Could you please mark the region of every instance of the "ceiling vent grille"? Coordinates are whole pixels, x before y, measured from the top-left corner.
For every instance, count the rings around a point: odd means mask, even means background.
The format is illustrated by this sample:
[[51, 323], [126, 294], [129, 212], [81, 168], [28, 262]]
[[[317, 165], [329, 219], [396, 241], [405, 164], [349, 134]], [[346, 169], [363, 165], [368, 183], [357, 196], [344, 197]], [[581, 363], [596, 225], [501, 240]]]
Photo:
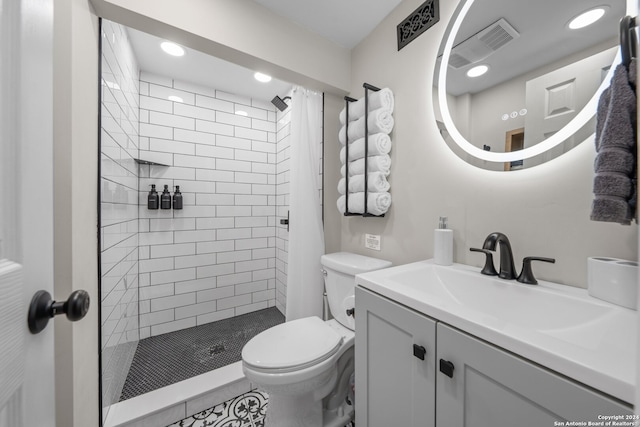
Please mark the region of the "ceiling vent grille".
[[439, 21], [439, 0], [427, 0], [410, 15], [397, 26], [397, 37], [398, 51], [407, 45], [429, 28]]
[[456, 69], [485, 59], [492, 54], [520, 36], [518, 32], [503, 18], [492, 24], [469, 38], [455, 46], [452, 50], [450, 58], [449, 66]]
[[471, 63], [468, 59], [458, 54], [452, 52], [450, 56], [449, 63], [449, 65], [453, 67], [454, 68], [460, 68], [465, 66]]

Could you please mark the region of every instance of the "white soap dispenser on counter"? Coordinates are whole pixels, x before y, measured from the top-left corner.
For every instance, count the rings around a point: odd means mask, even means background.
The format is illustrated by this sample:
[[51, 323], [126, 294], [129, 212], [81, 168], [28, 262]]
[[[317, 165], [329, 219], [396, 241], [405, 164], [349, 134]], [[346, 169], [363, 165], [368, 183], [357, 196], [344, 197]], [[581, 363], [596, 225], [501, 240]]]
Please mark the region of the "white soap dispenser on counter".
[[434, 260], [436, 264], [448, 266], [453, 264], [453, 230], [447, 228], [447, 217], [440, 217], [438, 227], [434, 232]]

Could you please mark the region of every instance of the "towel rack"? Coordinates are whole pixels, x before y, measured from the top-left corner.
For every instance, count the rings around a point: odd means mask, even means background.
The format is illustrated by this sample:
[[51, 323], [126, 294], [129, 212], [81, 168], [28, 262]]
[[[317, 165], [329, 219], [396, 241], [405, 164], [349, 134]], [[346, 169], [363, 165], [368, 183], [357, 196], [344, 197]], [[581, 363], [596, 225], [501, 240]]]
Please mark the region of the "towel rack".
[[349, 211], [349, 141], [348, 133], [349, 119], [349, 104], [358, 100], [345, 95], [345, 111], [346, 115], [345, 124], [345, 208], [344, 216], [382, 217], [386, 214], [376, 215], [367, 212], [368, 208], [368, 140], [369, 135], [368, 128], [368, 119], [369, 113], [368, 108], [369, 98], [369, 91], [377, 92], [381, 89], [367, 83], [364, 83], [365, 92], [364, 101], [365, 99], [364, 114], [365, 118], [364, 125], [365, 140], [364, 145], [364, 213], [355, 213]]
[[620, 45], [622, 62], [627, 69], [632, 59], [637, 57], [636, 39], [636, 31], [637, 21], [636, 17], [626, 16], [620, 20]]

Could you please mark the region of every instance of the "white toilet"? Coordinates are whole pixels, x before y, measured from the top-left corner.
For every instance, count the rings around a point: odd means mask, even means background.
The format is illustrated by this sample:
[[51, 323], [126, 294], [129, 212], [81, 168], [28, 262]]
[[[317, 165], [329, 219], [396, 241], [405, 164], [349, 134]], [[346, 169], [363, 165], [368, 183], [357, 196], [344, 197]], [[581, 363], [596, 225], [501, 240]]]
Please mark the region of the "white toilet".
[[269, 402], [264, 427], [342, 427], [353, 418], [353, 403], [348, 399], [351, 392], [349, 381], [354, 371], [354, 316], [346, 313], [354, 308], [355, 274], [391, 267], [391, 262], [345, 252], [322, 255], [321, 262], [325, 279], [325, 287], [330, 310], [334, 318], [325, 322], [316, 316], [299, 319], [272, 327], [251, 339], [242, 350], [243, 371], [249, 380], [269, 395]]

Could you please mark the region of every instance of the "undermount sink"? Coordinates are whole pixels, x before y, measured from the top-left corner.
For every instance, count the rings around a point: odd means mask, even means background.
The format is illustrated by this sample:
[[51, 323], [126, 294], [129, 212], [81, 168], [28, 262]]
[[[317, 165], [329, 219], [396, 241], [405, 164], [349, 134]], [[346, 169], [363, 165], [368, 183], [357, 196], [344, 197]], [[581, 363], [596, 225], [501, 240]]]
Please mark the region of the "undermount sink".
[[637, 319], [635, 311], [607, 303], [589, 296], [586, 290], [539, 280], [539, 285], [528, 285], [481, 274], [480, 269], [464, 265], [441, 266], [427, 260], [355, 276], [357, 284], [438, 320], [459, 328], [540, 364], [628, 402], [634, 400], [634, 390]]

